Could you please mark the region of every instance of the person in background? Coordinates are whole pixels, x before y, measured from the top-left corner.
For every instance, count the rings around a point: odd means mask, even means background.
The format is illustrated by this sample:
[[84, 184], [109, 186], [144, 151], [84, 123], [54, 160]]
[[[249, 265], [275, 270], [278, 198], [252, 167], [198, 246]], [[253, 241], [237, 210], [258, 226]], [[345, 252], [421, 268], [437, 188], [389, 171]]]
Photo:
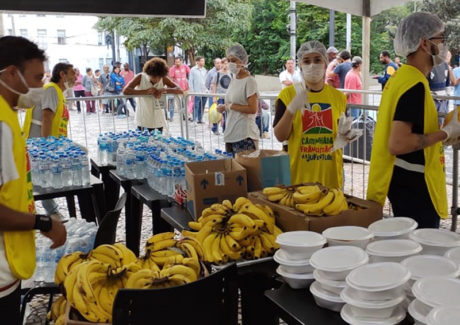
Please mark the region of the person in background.
[[21, 281], [33, 277], [36, 263], [35, 248], [35, 230], [38, 230], [52, 241], [50, 248], [53, 249], [63, 245], [66, 240], [66, 229], [60, 222], [48, 216], [36, 214], [30, 172], [30, 165], [25, 141], [21, 133], [16, 106], [20, 98], [26, 102], [38, 103], [43, 90], [43, 82], [45, 54], [33, 43], [22, 37], [7, 36], [0, 38], [0, 193], [0, 303], [1, 323], [14, 325], [21, 324], [20, 310], [21, 302]]
[[[75, 81], [75, 72], [71, 64], [63, 63], [58, 63], [53, 69], [50, 83], [44, 85], [44, 92], [40, 101], [35, 104], [33, 109], [27, 110], [23, 128], [23, 134], [25, 138], [32, 138], [53, 136], [57, 138], [60, 137], [67, 137], [67, 128], [69, 120], [69, 113], [66, 104], [64, 93], [67, 89], [71, 88]], [[41, 200], [41, 202], [47, 214], [58, 220], [64, 220], [64, 216], [59, 211], [59, 207], [54, 199]], [[26, 107], [20, 100], [19, 104]]]
[[[204, 57], [198, 56], [196, 58], [196, 65], [191, 69], [189, 81], [190, 89], [192, 92], [199, 93], [206, 93], [207, 89], [205, 84], [206, 78], [206, 69], [204, 68], [205, 62]], [[204, 109], [206, 102], [206, 97], [199, 96], [195, 96], [194, 100], [193, 115], [193, 121], [195, 121], [199, 124], [203, 124], [202, 118]]]
[[268, 113], [269, 105], [263, 99], [259, 99], [258, 102], [258, 108], [257, 115], [255, 121], [259, 129], [259, 133], [260, 137], [265, 138], [270, 138], [269, 132], [270, 116], [269, 111]]
[[[122, 93], [123, 88], [125, 84], [124, 79], [120, 74], [120, 69], [118, 66], [114, 66], [110, 75], [110, 81], [111, 87], [114, 89], [112, 94], [119, 95]], [[126, 103], [123, 98], [119, 98], [114, 101], [116, 104], [117, 117], [122, 118], [126, 116], [129, 116], [129, 112], [126, 107]]]
[[[120, 73], [120, 74], [124, 79], [125, 85], [129, 84], [130, 82], [134, 77], [134, 72], [131, 70], [130, 69], [129, 63], [125, 63], [123, 66], [123, 68]], [[136, 109], [136, 103], [134, 98], [132, 97], [130, 97], [126, 99], [128, 100], [131, 105], [133, 109], [134, 113]]]
[[[222, 58], [221, 63], [221, 69], [215, 76], [211, 82], [211, 92], [214, 94], [218, 93], [219, 94], [226, 94], [231, 81], [233, 77], [231, 72], [228, 69], [228, 62], [227, 58]], [[220, 104], [225, 104], [225, 97], [219, 97], [213, 96], [213, 103]], [[225, 110], [222, 114], [222, 132], [225, 132], [226, 113]], [[218, 123], [214, 123], [212, 127], [212, 131], [215, 135], [219, 135], [218, 127]]]
[[342, 188], [343, 182], [343, 163], [341, 150], [331, 151], [337, 138], [342, 136], [339, 130], [339, 120], [346, 110], [346, 96], [335, 88], [325, 83], [325, 73], [328, 63], [325, 45], [317, 41], [310, 41], [301, 45], [297, 53], [297, 59], [303, 76], [304, 82], [287, 87], [281, 91], [276, 101], [276, 113], [274, 123], [274, 134], [279, 141], [288, 140], [288, 152], [290, 157], [291, 183], [296, 184], [307, 182], [319, 182], [324, 185], [330, 187]]
[[[100, 69], [96, 69], [94, 73], [94, 75], [96, 83], [97, 96], [101, 96], [102, 94], [102, 86], [100, 82], [99, 81], [101, 74], [101, 73]], [[102, 102], [101, 100], [97, 100], [96, 104], [96, 108], [99, 110], [101, 110], [102, 106]], [[102, 111], [103, 113], [103, 110]]]
[[[352, 68], [347, 74], [345, 78], [345, 90], [349, 89], [354, 90], [362, 90], [362, 76], [361, 74], [362, 60], [360, 56], [354, 56], [351, 63]], [[353, 93], [344, 91], [347, 98], [347, 104], [362, 104], [362, 93]], [[354, 119], [358, 118], [361, 113], [361, 109], [353, 108], [351, 110], [351, 115]]]
[[[212, 92], [212, 81], [220, 70], [222, 66], [222, 62], [221, 58], [215, 58], [214, 61], [214, 67], [207, 72], [205, 83], [206, 88], [208, 92]], [[212, 105], [213, 101], [213, 97], [209, 97], [208, 104], [209, 108]]]
[[334, 47], [329, 47], [327, 51], [329, 62], [328, 66], [326, 70], [326, 81], [329, 85], [334, 87], [335, 88], [339, 88], [340, 86], [340, 79], [338, 75], [334, 74], [333, 75], [334, 70], [338, 64], [342, 63], [344, 61], [339, 57], [337, 56], [338, 50]]
[[[86, 98], [87, 97], [93, 97], [93, 93], [96, 88], [96, 80], [92, 72], [92, 68], [87, 68], [86, 70], [86, 74], [83, 78], [82, 82], [85, 89], [84, 93]], [[93, 100], [86, 100], [87, 113], [95, 113], [96, 111], [95, 105], [95, 101]]]
[[[113, 94], [108, 91], [108, 88], [110, 84], [110, 73], [109, 66], [104, 64], [103, 68], [103, 72], [100, 76], [98, 80], [101, 86], [101, 91], [103, 96], [109, 96]], [[109, 99], [103, 99], [102, 102], [103, 111], [106, 113], [109, 113], [110, 103]]]
[[394, 63], [398, 66], [399, 69], [402, 65], [401, 60], [399, 57], [395, 57]]
[[[449, 64], [451, 57], [449, 50], [446, 57], [446, 61], [439, 65], [434, 66], [427, 78], [432, 95], [437, 96], [448, 96], [447, 88], [450, 84], [456, 82], [453, 74], [452, 69]], [[444, 115], [448, 113], [449, 109], [449, 100], [443, 99], [434, 98], [435, 103], [437, 111], [441, 116], [438, 116], [439, 125], [442, 125], [444, 121]]]
[[351, 69], [351, 55], [349, 51], [345, 50], [344, 50], [340, 52], [339, 57], [343, 63], [339, 63], [334, 69], [328, 76], [329, 78], [333, 78], [337, 75], [339, 77], [340, 83], [339, 87], [343, 89], [344, 87], [345, 79], [346, 75]]
[[380, 54], [379, 59], [381, 63], [385, 66], [384, 69], [384, 74], [381, 76], [373, 76], [373, 79], [377, 79], [378, 81], [382, 86], [382, 91], [384, 88], [386, 83], [393, 73], [398, 69], [398, 65], [397, 65], [391, 60], [389, 52], [384, 50]]
[[225, 99], [225, 104], [218, 105], [217, 110], [222, 113], [225, 111], [227, 115], [226, 127], [224, 133], [224, 138], [226, 151], [234, 154], [240, 152], [248, 150], [256, 150], [259, 137], [255, 119], [258, 108], [258, 92], [256, 80], [247, 70], [248, 62], [248, 56], [246, 51], [241, 44], [236, 43], [228, 48], [226, 52], [226, 56], [228, 60], [228, 66], [229, 70], [234, 76], [228, 88]]
[[[176, 57], [173, 66], [169, 70], [169, 75], [173, 82], [178, 85], [184, 92], [188, 91], [189, 87], [188, 80], [190, 72], [190, 69], [188, 65], [182, 63], [182, 57]], [[174, 113], [174, 107], [177, 106], [180, 111], [180, 104], [177, 96], [168, 99], [168, 104], [170, 116], [170, 121], [174, 120], [173, 119]], [[177, 105], [173, 104], [176, 102]]]
[[[74, 95], [76, 98], [81, 97], [85, 97], [85, 89], [82, 81], [83, 79], [83, 77], [80, 72], [78, 68], [74, 68], [76, 79], [75, 83], [73, 87], [74, 93]], [[80, 114], [81, 110], [81, 105], [80, 101], [77, 101], [76, 106], [77, 104], [77, 110]]]
[[184, 94], [179, 86], [172, 82], [168, 75], [168, 67], [166, 61], [160, 58], [152, 58], [144, 64], [143, 72], [135, 76], [133, 80], [125, 87], [123, 93], [126, 95], [153, 95], [150, 97], [139, 97], [139, 105], [135, 114], [135, 122], [138, 129], [143, 130], [147, 129], [149, 132], [156, 130], [162, 133], [167, 131], [167, 124], [164, 113], [164, 109], [166, 105], [165, 94]]
[[[454, 87], [454, 96], [459, 97], [460, 97], [460, 67], [457, 67], [453, 69], [454, 81], [452, 84]], [[458, 100], [455, 100], [454, 105], [458, 109], [460, 109], [460, 99], [456, 99]]]
[[298, 70], [295, 69], [295, 63], [293, 59], [288, 59], [285, 64], [286, 70], [282, 71], [279, 76], [279, 78], [282, 88], [284, 88], [298, 82], [301, 82], [302, 79], [300, 74]]
[[406, 62], [388, 81], [385, 86], [378, 111], [370, 164], [367, 199], [377, 202], [383, 207], [388, 196], [395, 216], [404, 216], [413, 218], [418, 224], [418, 228], [439, 228], [440, 218], [447, 218], [448, 214], [446, 186], [445, 163], [443, 145], [457, 144], [460, 137], [460, 127], [456, 117], [440, 129], [438, 122], [436, 108], [429, 87], [427, 77], [432, 69], [446, 61], [447, 50], [444, 40], [444, 24], [436, 15], [423, 12], [417, 12], [408, 16], [399, 24], [394, 40], [395, 53], [407, 58]]

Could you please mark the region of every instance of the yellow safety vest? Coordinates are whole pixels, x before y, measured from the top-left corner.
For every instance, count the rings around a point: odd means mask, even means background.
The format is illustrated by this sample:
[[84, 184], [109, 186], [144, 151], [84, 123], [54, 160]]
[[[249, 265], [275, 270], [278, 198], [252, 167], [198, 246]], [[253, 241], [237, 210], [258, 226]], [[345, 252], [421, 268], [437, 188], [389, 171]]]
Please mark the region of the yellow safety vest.
[[[424, 134], [432, 133], [439, 130], [438, 119], [437, 113], [427, 80], [420, 70], [410, 65], [405, 64], [394, 73], [385, 86], [378, 113], [371, 158], [367, 199], [375, 201], [383, 206], [388, 192], [393, 172], [396, 156], [390, 154], [388, 147], [388, 142], [392, 124], [397, 104], [401, 96], [411, 88], [420, 82], [424, 85], [425, 92], [424, 107]], [[447, 218], [447, 200], [444, 165], [445, 165], [443, 146], [441, 142], [437, 143], [424, 149], [425, 166], [424, 167], [424, 176], [431, 199], [436, 211], [441, 218]]]
[[[52, 121], [51, 136], [58, 137], [62, 136], [67, 137], [67, 129], [69, 118], [69, 114], [68, 110], [65, 105], [65, 98], [62, 91], [58, 85], [54, 82], [50, 82], [44, 86], [45, 90], [51, 87], [55, 88], [58, 96], [58, 105], [54, 116]], [[23, 127], [23, 134], [24, 138], [28, 138], [30, 133], [30, 129], [32, 122], [33, 109], [26, 110], [26, 114]]]
[[[308, 92], [308, 99], [310, 104], [311, 110], [305, 110], [302, 117], [301, 110], [297, 111], [293, 121], [293, 128], [288, 140], [288, 151], [290, 158], [291, 180], [292, 184], [297, 184], [305, 182], [319, 182], [325, 186], [342, 188], [343, 170], [342, 150], [338, 150], [332, 153], [329, 151], [332, 149], [337, 133], [337, 122], [341, 113], [346, 111], [346, 96], [331, 86], [325, 84], [323, 89], [319, 92]], [[287, 107], [296, 94], [294, 86], [291, 85], [283, 89], [278, 96]]]
[[[31, 178], [30, 166], [26, 146], [24, 139], [21, 135], [21, 131], [16, 111], [12, 109], [2, 96], [0, 96], [0, 121], [7, 124], [11, 129], [13, 137], [13, 151], [14, 159], [19, 177], [16, 179], [3, 184], [0, 188], [0, 203], [14, 210], [27, 213], [35, 213], [34, 199]], [[11, 271], [14, 276], [19, 279], [28, 279], [33, 275], [35, 268], [35, 231], [32, 230], [28, 231], [3, 231], [5, 251], [6, 257]]]

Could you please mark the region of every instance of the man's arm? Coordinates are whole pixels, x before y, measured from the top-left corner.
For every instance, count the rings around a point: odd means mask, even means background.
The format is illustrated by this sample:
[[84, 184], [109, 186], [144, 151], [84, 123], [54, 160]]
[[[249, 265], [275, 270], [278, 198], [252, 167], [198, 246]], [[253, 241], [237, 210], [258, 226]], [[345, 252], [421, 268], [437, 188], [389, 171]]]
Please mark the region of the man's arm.
[[45, 108], [43, 109], [42, 110], [42, 121], [41, 132], [41, 136], [46, 138], [47, 137], [51, 135], [52, 126], [52, 122], [55, 115], [55, 113], [49, 108]]

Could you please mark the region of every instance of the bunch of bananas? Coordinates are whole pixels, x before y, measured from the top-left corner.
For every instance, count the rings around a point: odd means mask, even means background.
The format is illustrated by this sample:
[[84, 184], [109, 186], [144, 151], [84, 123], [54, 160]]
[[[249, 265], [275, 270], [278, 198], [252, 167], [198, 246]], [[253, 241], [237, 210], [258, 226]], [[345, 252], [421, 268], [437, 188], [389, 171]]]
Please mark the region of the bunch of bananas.
[[295, 206], [297, 210], [301, 211], [307, 215], [313, 215], [317, 216], [326, 215], [336, 215], [343, 211], [348, 209], [348, 204], [342, 191], [335, 188], [330, 189], [324, 188], [322, 189], [316, 185], [304, 186], [298, 187], [295, 198], [296, 202], [298, 202]]
[[295, 195], [294, 189], [290, 187], [265, 187], [262, 192], [266, 197], [269, 201], [278, 203], [279, 204], [290, 207], [294, 208], [295, 206], [294, 193]]
[[189, 227], [197, 232], [183, 230], [182, 234], [186, 236], [194, 238], [202, 244], [204, 256], [204, 260], [210, 263], [220, 264], [225, 263], [231, 260], [235, 261], [242, 259], [257, 259], [274, 253], [278, 246], [275, 241], [276, 236], [282, 232], [275, 224], [275, 218], [272, 210], [267, 206], [257, 205], [253, 204], [250, 200], [244, 197], [239, 197], [233, 205], [229, 200], [225, 200], [220, 204], [214, 204], [210, 207], [203, 210], [202, 214], [196, 222], [189, 222]]
[[47, 315], [47, 320], [51, 322], [51, 320], [56, 322], [57, 320], [60, 316], [64, 316], [67, 302], [64, 296], [62, 295], [57, 298], [53, 303], [51, 307], [51, 309]]

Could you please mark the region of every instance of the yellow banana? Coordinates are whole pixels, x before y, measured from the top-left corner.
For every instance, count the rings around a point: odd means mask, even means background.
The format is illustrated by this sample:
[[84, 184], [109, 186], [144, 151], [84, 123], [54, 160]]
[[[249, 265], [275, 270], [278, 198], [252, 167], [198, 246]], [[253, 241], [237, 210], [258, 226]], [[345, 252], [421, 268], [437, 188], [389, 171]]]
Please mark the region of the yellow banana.
[[304, 186], [298, 186], [296, 189], [296, 191], [302, 194], [306, 194], [315, 193], [319, 191], [321, 192], [321, 188], [317, 185], [306, 185]]
[[227, 234], [223, 236], [225, 237], [223, 238], [227, 241], [227, 245], [230, 249], [234, 251], [238, 251], [241, 247], [237, 241], [232, 237], [228, 234]]
[[265, 233], [261, 233], [260, 236], [261, 242], [264, 249], [269, 253], [274, 253], [275, 249], [274, 242], [269, 238], [273, 238], [273, 235], [271, 234]]
[[173, 239], [175, 235], [175, 233], [173, 232], [163, 232], [165, 233], [160, 233], [152, 236], [148, 239], [147, 243], [155, 243], [169, 239]]
[[286, 190], [285, 188], [275, 187], [267, 187], [262, 190], [262, 194], [266, 196], [282, 193], [286, 192]]
[[273, 234], [273, 230], [275, 223], [275, 219], [271, 217], [265, 213], [265, 210], [259, 208], [251, 203], [252, 204], [248, 204], [244, 205], [240, 208], [240, 212], [249, 215], [255, 219], [260, 219], [264, 221], [269, 232]]
[[255, 236], [254, 243], [254, 258], [257, 259], [261, 258], [262, 252], [262, 245], [261, 240], [259, 236]]
[[173, 249], [163, 249], [165, 250], [153, 251], [150, 254], [150, 256], [157, 257], [167, 257], [172, 256], [179, 255], [182, 253], [177, 250]]
[[215, 233], [211, 233], [205, 238], [202, 244], [204, 252], [204, 256], [205, 260], [211, 263], [215, 260], [214, 259], [211, 246], [213, 241], [215, 237]]
[[298, 204], [296, 205], [296, 209], [303, 211], [306, 215], [320, 215], [324, 212], [321, 211], [331, 202], [334, 197], [333, 191], [329, 191], [326, 195], [317, 202], [316, 203], [306, 204]]
[[91, 251], [89, 255], [91, 259], [95, 259], [99, 261], [110, 265], [115, 268], [123, 265], [123, 254], [121, 250], [113, 245], [109, 245], [105, 244], [99, 246]]
[[120, 243], [115, 243], [114, 246], [118, 248], [122, 253], [123, 259], [123, 265], [127, 265], [136, 261], [137, 259], [136, 255], [128, 248], [124, 245]]
[[236, 212], [238, 212], [241, 206], [247, 203], [247, 202], [251, 202], [245, 197], [239, 197], [235, 202], [233, 205], [233, 210]]
[[245, 214], [241, 213], [237, 213], [239, 214], [235, 214], [229, 219], [228, 223], [235, 223], [240, 224], [245, 226], [249, 229], [255, 230], [256, 229], [256, 225], [255, 224], [251, 218]]
[[279, 194], [274, 194], [267, 196], [267, 199], [272, 202], [277, 202], [281, 200], [285, 195], [285, 193], [277, 193]]
[[196, 281], [197, 279], [197, 275], [193, 269], [187, 266], [183, 265], [175, 265], [165, 269], [164, 269], [160, 272], [160, 276], [163, 277], [167, 277], [171, 276], [175, 274], [181, 274], [190, 279], [191, 280], [190, 282]]
[[223, 200], [222, 205], [226, 207], [227, 209], [227, 210], [231, 211], [233, 209], [233, 205], [232, 205], [231, 201], [227, 200]]
[[201, 221], [202, 226], [206, 225], [206, 224], [210, 223], [213, 225], [217, 224], [218, 223], [222, 222], [222, 219], [223, 221], [225, 217], [221, 215], [217, 214], [213, 214], [203, 218]]
[[185, 258], [182, 260], [182, 264], [193, 269], [197, 275], [198, 277], [201, 273], [201, 266], [199, 261], [194, 259], [195, 258]]
[[57, 325], [65, 325], [66, 323], [66, 315], [63, 314], [59, 316], [56, 320], [54, 324]]
[[323, 212], [327, 215], [335, 215], [339, 214], [342, 210], [343, 205], [343, 201], [346, 199], [341, 191], [335, 188], [331, 189], [331, 190], [334, 194], [334, 198], [330, 204], [323, 208]]
[[196, 238], [200, 243], [204, 243], [203, 242], [208, 235], [212, 232], [213, 226], [212, 224], [208, 223], [199, 231], [196, 237]]
[[193, 230], [198, 231], [202, 228], [202, 223], [200, 222], [191, 221], [189, 222], [188, 223], [189, 228]]
[[186, 284], [192, 282], [190, 279], [182, 274], [180, 274], [176, 273], [168, 277], [168, 279], [172, 284], [173, 285], [181, 285]]
[[181, 241], [181, 243], [187, 243], [193, 246], [200, 259], [203, 259], [204, 255], [203, 249], [200, 242], [194, 238], [188, 237], [184, 237]]
[[147, 245], [145, 246], [153, 251], [153, 252], [163, 250], [167, 248], [175, 247], [175, 246], [177, 242], [175, 239], [164, 239], [166, 240], [156, 242], [151, 245]]
[[221, 264], [223, 261], [224, 260], [223, 255], [220, 248], [220, 239], [221, 235], [220, 234], [216, 234], [214, 239], [211, 245], [211, 252], [213, 256], [214, 263], [219, 264]]
[[85, 260], [87, 255], [86, 255], [79, 251], [76, 251], [76, 252], [63, 256], [59, 261], [56, 268], [55, 277], [55, 283], [59, 285], [59, 284], [63, 283], [65, 278], [68, 274], [73, 266], [75, 266], [79, 264]]
[[181, 234], [186, 237], [190, 237], [194, 238], [196, 237], [198, 233], [196, 232], [194, 232], [186, 230], [182, 230]]

